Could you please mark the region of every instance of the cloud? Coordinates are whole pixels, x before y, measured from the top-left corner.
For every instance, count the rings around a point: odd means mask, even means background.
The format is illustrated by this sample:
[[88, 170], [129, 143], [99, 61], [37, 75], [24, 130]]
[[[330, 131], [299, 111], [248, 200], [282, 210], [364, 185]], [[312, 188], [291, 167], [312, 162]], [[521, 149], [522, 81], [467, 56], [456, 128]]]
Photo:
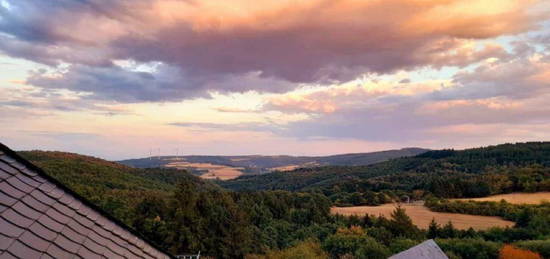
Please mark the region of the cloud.
[[269, 124], [258, 122], [241, 123], [229, 124], [215, 123], [193, 122], [176, 122], [170, 123], [168, 125], [180, 127], [196, 129], [203, 130], [230, 131], [261, 131], [272, 132], [284, 130], [284, 126], [273, 124]]
[[[16, 1], [9, 1], [10, 8], [0, 7], [0, 50], [6, 54], [49, 65], [70, 64], [69, 71], [53, 81], [35, 76], [28, 81], [43, 87], [63, 88], [94, 93], [94, 97], [126, 102], [157, 101], [193, 98], [215, 92], [241, 92], [253, 90], [264, 92], [282, 92], [306, 83], [329, 83], [346, 81], [365, 73], [389, 73], [393, 71], [428, 66], [438, 68], [446, 66], [464, 66], [492, 57], [504, 58], [504, 51], [498, 45], [472, 46], [472, 39], [485, 39], [528, 31], [543, 18], [528, 11], [539, 1], [524, 1], [502, 0], [496, 6], [492, 0], [471, 1], [467, 0], [414, 0], [336, 1], [316, 0], [297, 3], [289, 0], [237, 0], [230, 3], [222, 1], [139, 0], [133, 1], [113, 0], [107, 4], [99, 0], [45, 2], [40, 0]], [[146, 74], [121, 70], [112, 64], [117, 60], [133, 60], [139, 63], [159, 62], [170, 71]]]
[[[270, 98], [263, 109], [291, 113], [306, 113], [310, 115], [307, 119], [289, 123], [281, 133], [288, 137], [295, 137], [307, 139], [313, 137], [340, 138], [352, 138], [370, 141], [428, 141], [432, 139], [450, 139], [456, 131], [472, 129], [463, 125], [508, 125], [509, 129], [517, 128], [513, 125], [535, 125], [543, 123], [550, 124], [550, 108], [547, 104], [550, 97], [550, 64], [544, 54], [524, 48], [517, 48], [509, 54], [512, 58], [486, 60], [476, 67], [463, 69], [448, 80], [427, 80], [418, 82], [402, 80], [398, 74], [385, 79], [358, 81], [307, 91], [297, 91]], [[493, 136], [480, 132], [476, 138], [501, 136], [496, 131]], [[328, 111], [323, 107], [332, 107]], [[483, 129], [495, 128], [487, 126]]]

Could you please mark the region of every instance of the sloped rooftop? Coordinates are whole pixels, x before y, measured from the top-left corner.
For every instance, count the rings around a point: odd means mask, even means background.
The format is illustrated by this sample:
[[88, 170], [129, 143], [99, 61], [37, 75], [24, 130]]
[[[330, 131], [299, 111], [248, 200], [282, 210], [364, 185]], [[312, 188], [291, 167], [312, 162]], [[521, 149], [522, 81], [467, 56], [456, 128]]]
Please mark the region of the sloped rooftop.
[[171, 256], [157, 248], [127, 227], [69, 189], [0, 143], [0, 258], [171, 258]]
[[434, 241], [431, 239], [409, 249], [389, 257], [389, 259], [448, 259], [447, 255], [446, 255]]

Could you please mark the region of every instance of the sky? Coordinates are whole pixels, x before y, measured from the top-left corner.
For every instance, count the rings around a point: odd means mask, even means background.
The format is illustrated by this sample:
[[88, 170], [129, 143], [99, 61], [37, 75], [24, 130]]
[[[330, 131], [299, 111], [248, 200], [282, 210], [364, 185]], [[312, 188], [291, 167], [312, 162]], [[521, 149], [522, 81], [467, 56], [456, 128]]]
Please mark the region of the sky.
[[412, 147], [461, 149], [502, 143], [550, 140], [550, 1], [540, 0], [255, 0], [110, 0], [0, 0], [0, 141], [16, 150], [60, 150], [113, 159], [179, 154], [235, 155], [254, 154], [324, 155]]

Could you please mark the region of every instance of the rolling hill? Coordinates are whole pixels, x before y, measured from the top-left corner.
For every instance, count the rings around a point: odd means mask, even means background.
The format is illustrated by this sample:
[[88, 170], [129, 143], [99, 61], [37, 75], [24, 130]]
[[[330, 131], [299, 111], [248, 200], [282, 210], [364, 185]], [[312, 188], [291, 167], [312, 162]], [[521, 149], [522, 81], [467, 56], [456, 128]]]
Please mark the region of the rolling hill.
[[275, 172], [270, 174], [250, 176], [242, 176], [236, 179], [218, 183], [223, 187], [235, 190], [278, 190], [303, 191], [320, 190], [326, 195], [337, 195], [343, 193], [364, 193], [372, 191], [397, 190], [408, 192], [415, 190], [421, 190], [428, 191], [440, 197], [479, 197], [491, 194], [519, 191], [536, 191], [550, 189], [550, 142], [531, 142], [527, 143], [508, 144], [463, 150], [447, 150], [429, 151], [413, 157], [399, 158], [367, 166], [327, 166], [311, 168], [302, 168], [289, 172]]
[[198, 165], [194, 166], [192, 164], [206, 164], [226, 166], [234, 168], [238, 168], [246, 174], [261, 174], [279, 170], [284, 172], [288, 169], [301, 168], [306, 168], [318, 166], [353, 166], [368, 165], [396, 158], [403, 157], [414, 156], [428, 151], [427, 149], [417, 148], [403, 148], [405, 149], [382, 151], [378, 152], [345, 154], [328, 156], [263, 156], [259, 155], [241, 156], [166, 156], [124, 160], [118, 162], [125, 165], [138, 168], [144, 168], [165, 167], [175, 162], [188, 162], [190, 165], [187, 169], [199, 175], [206, 171]]

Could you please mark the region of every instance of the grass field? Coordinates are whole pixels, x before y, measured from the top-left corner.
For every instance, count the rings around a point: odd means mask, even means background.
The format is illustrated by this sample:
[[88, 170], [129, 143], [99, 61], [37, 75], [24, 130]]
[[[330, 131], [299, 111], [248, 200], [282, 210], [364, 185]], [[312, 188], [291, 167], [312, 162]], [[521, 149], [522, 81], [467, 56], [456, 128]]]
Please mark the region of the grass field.
[[242, 174], [243, 168], [239, 167], [233, 167], [208, 163], [201, 163], [179, 162], [172, 162], [164, 166], [172, 168], [185, 169], [191, 168], [206, 171], [204, 174], [200, 175], [201, 178], [206, 179], [214, 179], [227, 180], [236, 178]]
[[[434, 218], [436, 222], [442, 225], [446, 224], [448, 221], [452, 221], [454, 226], [459, 229], [467, 229], [470, 227], [477, 230], [481, 230], [488, 229], [492, 227], [501, 227], [512, 226], [515, 224], [510, 221], [504, 220], [498, 217], [481, 216], [451, 213], [432, 212], [426, 207], [420, 204], [403, 204], [402, 207], [406, 209], [406, 212], [413, 221], [419, 228], [426, 229], [433, 218]], [[378, 216], [379, 214], [389, 218], [396, 205], [394, 204], [385, 204], [380, 206], [366, 206], [344, 207], [335, 207], [331, 208], [331, 213], [335, 214], [363, 216], [367, 214]]]
[[550, 202], [550, 192], [540, 192], [536, 193], [515, 193], [495, 195], [481, 198], [456, 199], [454, 200], [463, 200], [484, 201], [500, 201], [503, 199], [510, 203], [515, 204], [538, 204], [543, 201]]

